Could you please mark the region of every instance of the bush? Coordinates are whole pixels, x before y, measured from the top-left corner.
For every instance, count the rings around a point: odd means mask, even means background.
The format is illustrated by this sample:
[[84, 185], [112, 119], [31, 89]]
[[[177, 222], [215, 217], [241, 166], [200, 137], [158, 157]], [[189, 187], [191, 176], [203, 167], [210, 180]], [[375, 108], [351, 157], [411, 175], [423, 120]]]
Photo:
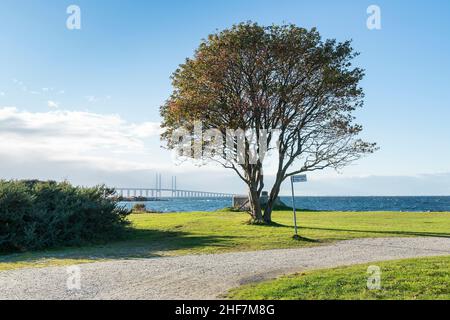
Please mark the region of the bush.
[[132, 209], [132, 212], [139, 213], [143, 212], [147, 212], [147, 210], [145, 204], [141, 203], [138, 203], [134, 205]]
[[6, 252], [32, 250], [61, 246], [76, 246], [85, 244], [102, 242], [120, 238], [124, 235], [128, 222], [126, 217], [130, 212], [120, 207], [112, 198], [114, 190], [101, 186], [90, 188], [75, 187], [66, 182], [59, 183], [51, 181], [47, 182], [35, 181], [6, 181], [0, 180], [0, 252]]

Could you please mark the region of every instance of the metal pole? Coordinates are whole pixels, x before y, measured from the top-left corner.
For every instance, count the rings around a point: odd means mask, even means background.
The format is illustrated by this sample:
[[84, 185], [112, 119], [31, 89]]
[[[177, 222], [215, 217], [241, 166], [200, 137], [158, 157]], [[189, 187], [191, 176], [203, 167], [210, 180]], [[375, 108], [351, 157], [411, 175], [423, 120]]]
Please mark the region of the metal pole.
[[291, 181], [292, 199], [292, 204], [294, 217], [294, 221], [295, 233], [294, 238], [298, 238], [298, 231], [297, 222], [296, 209], [295, 204], [294, 187], [293, 178], [291, 175]]

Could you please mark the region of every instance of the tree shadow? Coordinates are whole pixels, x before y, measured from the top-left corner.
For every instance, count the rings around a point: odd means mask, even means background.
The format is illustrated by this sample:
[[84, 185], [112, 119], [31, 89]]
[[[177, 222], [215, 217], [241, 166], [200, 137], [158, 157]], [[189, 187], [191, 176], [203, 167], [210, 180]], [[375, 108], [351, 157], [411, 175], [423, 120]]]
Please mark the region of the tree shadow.
[[131, 229], [127, 231], [127, 236], [124, 240], [111, 242], [102, 244], [96, 244], [79, 247], [69, 247], [57, 248], [40, 251], [8, 254], [0, 255], [0, 263], [29, 262], [45, 260], [58, 260], [62, 259], [79, 260], [99, 260], [152, 258], [164, 256], [170, 251], [199, 249], [207, 247], [216, 247], [229, 248], [233, 246], [233, 236], [200, 236], [178, 231], [172, 231], [150, 230]]
[[[372, 230], [344, 229], [334, 228], [310, 227], [300, 225], [298, 230], [306, 229], [311, 230], [328, 231], [343, 232], [368, 233], [380, 234], [393, 235], [418, 236], [427, 237], [435, 237], [450, 238], [450, 233], [433, 232], [419, 231], [407, 231], [385, 230], [382, 231]], [[286, 228], [293, 229], [293, 225], [288, 225], [275, 222], [270, 222], [272, 223], [257, 225], [260, 226], [265, 227]], [[308, 239], [314, 241], [314, 239]]]
[[450, 238], [450, 233], [429, 232], [413, 231], [394, 231], [385, 230], [381, 231], [369, 230], [342, 229], [331, 228], [311, 227], [300, 227], [300, 229], [318, 230], [325, 231], [349, 232], [364, 233], [384, 234], [389, 235], [399, 235], [412, 236], [433, 237]]
[[316, 239], [309, 238], [302, 236], [298, 235], [294, 235], [293, 238], [295, 240], [301, 242], [319, 243], [321, 242], [320, 240]]
[[260, 227], [264, 227], [271, 228], [269, 227], [282, 228], [292, 228], [294, 227], [282, 224], [276, 222], [264, 223], [253, 223], [250, 221], [248, 221], [243, 224], [254, 226]]

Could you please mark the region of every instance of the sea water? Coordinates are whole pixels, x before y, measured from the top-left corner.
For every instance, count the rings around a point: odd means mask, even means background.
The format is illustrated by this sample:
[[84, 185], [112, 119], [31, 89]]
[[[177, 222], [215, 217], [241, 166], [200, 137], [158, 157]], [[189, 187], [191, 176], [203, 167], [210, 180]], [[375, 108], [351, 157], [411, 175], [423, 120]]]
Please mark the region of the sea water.
[[[421, 197], [413, 196], [400, 197], [385, 196], [381, 197], [296, 197], [295, 202], [296, 208], [309, 210], [326, 211], [396, 211], [427, 212], [431, 211], [435, 212], [450, 211], [450, 196], [425, 196]], [[204, 211], [214, 211], [231, 206], [231, 198], [210, 199], [202, 198], [180, 198], [178, 199], [163, 199], [163, 201], [154, 201], [138, 202], [145, 204], [148, 210], [159, 212], [181, 212]], [[281, 199], [286, 205], [291, 206], [292, 202], [291, 197], [283, 197], [282, 195]], [[130, 208], [137, 202], [122, 202], [124, 206]]]

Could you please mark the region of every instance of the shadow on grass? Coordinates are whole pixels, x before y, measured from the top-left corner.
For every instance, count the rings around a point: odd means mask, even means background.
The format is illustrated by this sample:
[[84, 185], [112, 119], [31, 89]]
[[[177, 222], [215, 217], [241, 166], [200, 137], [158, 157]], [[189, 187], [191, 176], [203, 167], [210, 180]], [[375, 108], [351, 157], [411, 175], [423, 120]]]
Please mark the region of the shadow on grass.
[[147, 258], [160, 257], [165, 252], [178, 250], [199, 249], [207, 247], [231, 247], [233, 236], [199, 236], [184, 232], [172, 231], [130, 229], [127, 231], [126, 240], [111, 242], [104, 244], [98, 244], [79, 247], [68, 247], [58, 248], [41, 251], [18, 253], [0, 255], [0, 263], [31, 262], [44, 259], [98, 260]]
[[[299, 226], [299, 230], [315, 230], [322, 231], [345, 232], [349, 232], [371, 234], [400, 235], [408, 236], [425, 237], [431, 237], [450, 238], [450, 233], [431, 232], [421, 231], [399, 231], [391, 230], [393, 231], [385, 230], [381, 231], [373, 230], [367, 230], [347, 229], [331, 228], [313, 227]], [[272, 222], [273, 223], [258, 225], [259, 226], [265, 227], [288, 228], [292, 229], [293, 226]], [[318, 240], [301, 237], [295, 240], [313, 242], [321, 242]]]
[[433, 237], [450, 238], [450, 233], [429, 232], [411, 231], [391, 231], [387, 230], [383, 231], [365, 230], [345, 229], [328, 228], [312, 227], [305, 227], [303, 226], [299, 228], [302, 229], [314, 230], [327, 231], [347, 232], [366, 233], [382, 234], [391, 235], [399, 235], [412, 236]]
[[298, 235], [297, 236], [293, 236], [293, 238], [295, 241], [306, 242], [315, 243], [319, 243], [322, 241], [315, 239], [309, 238]]
[[294, 227], [282, 224], [276, 222], [264, 223], [255, 223], [250, 220], [243, 223], [243, 224], [251, 226], [260, 227], [267, 227], [284, 228], [292, 228]]

